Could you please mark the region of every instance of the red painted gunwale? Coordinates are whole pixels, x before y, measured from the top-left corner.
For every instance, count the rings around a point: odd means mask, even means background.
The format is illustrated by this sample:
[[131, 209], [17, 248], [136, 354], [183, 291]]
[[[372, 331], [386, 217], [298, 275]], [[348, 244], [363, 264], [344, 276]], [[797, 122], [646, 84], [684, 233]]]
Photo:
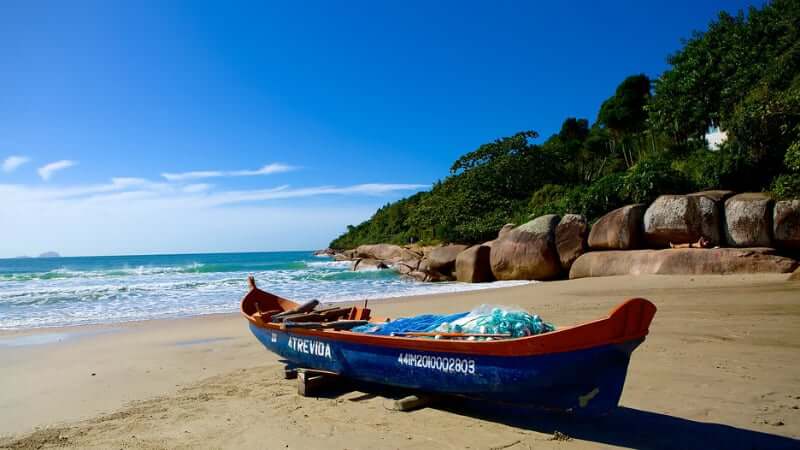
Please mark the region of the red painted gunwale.
[[[296, 303], [254, 287], [241, 301], [241, 312], [251, 324], [268, 330], [300, 336], [351, 343], [401, 349], [413, 351], [459, 353], [492, 356], [532, 356], [573, 351], [641, 339], [648, 334], [649, 326], [656, 312], [656, 306], [651, 302], [642, 298], [629, 299], [618, 306], [605, 318], [539, 335], [517, 338], [488, 341], [440, 340], [374, 335], [344, 331], [304, 329], [281, 330], [280, 324], [264, 323], [255, 319], [252, 315], [257, 311], [256, 302], [262, 310], [286, 310], [296, 307]], [[383, 319], [373, 318], [374, 323], [383, 323]]]

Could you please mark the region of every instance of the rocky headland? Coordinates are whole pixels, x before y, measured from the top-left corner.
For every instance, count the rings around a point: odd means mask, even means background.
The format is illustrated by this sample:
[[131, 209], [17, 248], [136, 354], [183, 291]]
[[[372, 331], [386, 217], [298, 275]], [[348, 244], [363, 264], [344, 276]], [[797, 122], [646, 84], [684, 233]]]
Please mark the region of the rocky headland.
[[500, 229], [495, 240], [473, 245], [451, 243], [433, 246], [381, 244], [363, 245], [353, 249], [325, 249], [316, 253], [332, 256], [337, 260], [353, 261], [352, 270], [387, 269], [421, 281], [487, 282], [497, 280], [546, 280], [605, 276], [650, 274], [681, 275], [763, 273], [791, 273], [800, 270], [800, 200], [775, 201], [768, 193], [736, 193], [729, 191], [705, 191], [684, 195], [662, 195], [650, 204], [632, 204], [609, 212], [590, 225], [583, 216], [572, 214], [539, 216], [521, 225], [507, 224]]

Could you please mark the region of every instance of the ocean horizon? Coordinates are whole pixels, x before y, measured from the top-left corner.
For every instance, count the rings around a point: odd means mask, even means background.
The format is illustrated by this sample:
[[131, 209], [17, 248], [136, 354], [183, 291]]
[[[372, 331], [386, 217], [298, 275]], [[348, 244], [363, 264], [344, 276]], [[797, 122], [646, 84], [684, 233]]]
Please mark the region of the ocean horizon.
[[254, 275], [260, 288], [297, 301], [317, 299], [323, 302], [344, 302], [491, 288], [526, 283], [522, 282], [501, 282], [478, 284], [450, 282], [442, 283], [424, 283], [405, 278], [390, 270], [350, 271], [350, 261], [335, 261], [331, 258], [314, 255], [312, 251], [285, 251], [277, 252], [198, 253], [149, 255], [9, 258], [0, 260], [0, 329], [4, 330], [114, 323], [154, 319], [175, 318], [238, 311], [240, 298], [247, 292], [247, 275]]

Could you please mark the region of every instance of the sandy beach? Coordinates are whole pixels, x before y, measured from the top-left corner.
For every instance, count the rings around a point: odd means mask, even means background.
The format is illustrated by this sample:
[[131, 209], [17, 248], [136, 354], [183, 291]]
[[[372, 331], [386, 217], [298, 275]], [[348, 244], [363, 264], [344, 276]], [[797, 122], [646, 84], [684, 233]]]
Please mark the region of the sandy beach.
[[455, 400], [408, 413], [389, 410], [396, 393], [368, 386], [343, 386], [320, 398], [299, 398], [294, 380], [282, 380], [282, 365], [250, 335], [243, 319], [237, 314], [122, 324], [0, 333], [0, 448], [357, 448], [458, 448], [499, 449], [620, 447], [628, 448], [800, 448], [800, 284], [785, 282], [786, 275], [748, 276], [653, 276], [600, 278], [542, 283], [492, 290], [377, 301], [370, 304], [375, 314], [396, 317], [425, 312], [457, 312], [484, 303], [519, 305], [562, 327], [602, 316], [624, 299], [640, 295], [653, 301], [659, 309], [646, 342], [634, 353], [619, 409], [605, 417], [589, 421], [497, 405]]

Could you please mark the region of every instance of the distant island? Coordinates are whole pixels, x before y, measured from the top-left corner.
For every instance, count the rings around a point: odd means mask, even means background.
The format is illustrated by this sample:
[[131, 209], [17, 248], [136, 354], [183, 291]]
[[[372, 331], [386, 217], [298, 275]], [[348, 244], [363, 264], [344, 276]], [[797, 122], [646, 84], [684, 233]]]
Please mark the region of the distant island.
[[39, 255], [39, 258], [57, 258], [61, 256], [60, 254], [54, 251], [48, 251]]

